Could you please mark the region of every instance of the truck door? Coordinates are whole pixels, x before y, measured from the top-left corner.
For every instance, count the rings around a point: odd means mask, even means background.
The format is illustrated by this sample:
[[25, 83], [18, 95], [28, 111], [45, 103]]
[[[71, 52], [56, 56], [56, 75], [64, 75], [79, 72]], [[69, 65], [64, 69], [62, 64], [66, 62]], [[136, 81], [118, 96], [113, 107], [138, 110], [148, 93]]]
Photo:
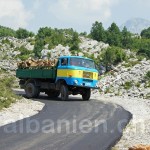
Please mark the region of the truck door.
[[57, 68], [57, 77], [62, 79], [66, 77], [67, 77], [67, 72], [68, 62], [68, 58], [62, 58], [59, 60], [59, 64]]

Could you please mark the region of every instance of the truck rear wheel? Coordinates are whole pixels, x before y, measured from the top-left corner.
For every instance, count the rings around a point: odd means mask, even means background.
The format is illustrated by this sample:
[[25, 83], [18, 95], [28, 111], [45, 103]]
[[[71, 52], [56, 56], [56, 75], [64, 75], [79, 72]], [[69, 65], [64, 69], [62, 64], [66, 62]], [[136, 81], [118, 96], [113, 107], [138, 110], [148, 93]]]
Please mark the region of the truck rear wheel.
[[91, 89], [89, 87], [88, 89], [84, 89], [84, 91], [82, 95], [82, 99], [85, 100], [85, 101], [90, 99], [91, 93]]
[[39, 96], [40, 90], [39, 92], [39, 87], [35, 86], [34, 83], [27, 83], [25, 87], [25, 91], [27, 98], [37, 98]]
[[61, 100], [68, 100], [69, 94], [68, 88], [67, 85], [61, 85], [60, 94], [61, 92]]

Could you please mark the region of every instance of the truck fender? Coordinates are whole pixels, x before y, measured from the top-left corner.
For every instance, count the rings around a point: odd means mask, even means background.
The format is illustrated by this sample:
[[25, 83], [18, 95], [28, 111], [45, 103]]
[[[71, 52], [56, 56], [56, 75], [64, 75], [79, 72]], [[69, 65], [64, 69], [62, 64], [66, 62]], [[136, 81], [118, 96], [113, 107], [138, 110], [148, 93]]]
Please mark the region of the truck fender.
[[56, 90], [60, 90], [60, 88], [62, 84], [67, 85], [66, 81], [62, 79], [58, 79], [60, 80], [57, 80], [56, 85]]
[[30, 83], [34, 83], [36, 87], [37, 86], [41, 86], [40, 80], [39, 82], [37, 79], [28, 79], [25, 84]]

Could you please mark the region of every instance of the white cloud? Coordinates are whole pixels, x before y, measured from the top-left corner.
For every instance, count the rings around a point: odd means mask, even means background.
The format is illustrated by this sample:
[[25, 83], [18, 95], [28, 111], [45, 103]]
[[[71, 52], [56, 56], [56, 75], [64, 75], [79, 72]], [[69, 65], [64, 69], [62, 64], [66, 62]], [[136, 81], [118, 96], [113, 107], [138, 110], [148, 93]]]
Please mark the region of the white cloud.
[[20, 28], [18, 27], [23, 27], [23, 28], [27, 27], [28, 23], [29, 20], [33, 17], [31, 12], [26, 10], [25, 9], [25, 8], [21, 0], [0, 0], [0, 25], [2, 25], [14, 28], [15, 29]]
[[50, 2], [50, 6], [49, 9], [50, 13], [53, 13], [57, 19], [65, 22], [79, 24], [77, 25], [84, 24], [90, 24], [96, 21], [97, 20], [103, 22], [107, 21], [111, 16], [111, 6], [117, 2], [119, 1], [117, 0], [57, 0], [54, 2]]

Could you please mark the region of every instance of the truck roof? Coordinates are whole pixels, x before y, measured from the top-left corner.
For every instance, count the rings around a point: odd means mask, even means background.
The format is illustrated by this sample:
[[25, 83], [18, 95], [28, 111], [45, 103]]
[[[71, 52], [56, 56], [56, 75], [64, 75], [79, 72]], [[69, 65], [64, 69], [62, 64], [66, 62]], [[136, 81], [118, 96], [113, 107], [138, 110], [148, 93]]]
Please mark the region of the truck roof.
[[61, 56], [58, 58], [80, 58], [92, 60], [92, 59], [86, 57], [78, 56]]

